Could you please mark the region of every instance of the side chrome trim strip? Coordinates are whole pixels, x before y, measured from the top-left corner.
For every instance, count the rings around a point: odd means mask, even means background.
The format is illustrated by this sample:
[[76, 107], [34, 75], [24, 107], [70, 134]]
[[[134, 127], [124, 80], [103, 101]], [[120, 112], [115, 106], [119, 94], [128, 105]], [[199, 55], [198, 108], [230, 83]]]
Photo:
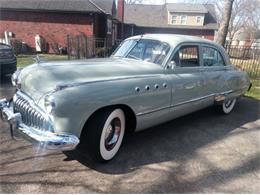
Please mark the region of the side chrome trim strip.
[[139, 116], [152, 113], [154, 112], [161, 111], [162, 110], [171, 108], [173, 106], [165, 106], [167, 107], [163, 107], [155, 109], [149, 111], [143, 112], [136, 114], [136, 116]]
[[64, 84], [61, 84], [57, 85], [53, 91], [54, 92], [62, 90], [67, 88], [89, 84], [104, 82], [117, 81], [122, 80], [133, 79], [150, 78], [154, 78], [161, 75], [162, 74], [155, 74], [153, 75], [146, 75], [132, 76], [122, 77], [118, 77], [111, 79], [96, 80], [92, 81], [80, 82]]
[[233, 92], [233, 90], [229, 90], [229, 91], [218, 93], [211, 94], [206, 96], [204, 96], [197, 98], [192, 99], [187, 101], [181, 102], [180, 103], [167, 106], [159, 108], [144, 112], [138, 113], [137, 112], [136, 116], [140, 116], [148, 114], [159, 111], [166, 109], [168, 109], [179, 106], [184, 105], [186, 104], [195, 102], [208, 98], [220, 95], [225, 95], [229, 94]]

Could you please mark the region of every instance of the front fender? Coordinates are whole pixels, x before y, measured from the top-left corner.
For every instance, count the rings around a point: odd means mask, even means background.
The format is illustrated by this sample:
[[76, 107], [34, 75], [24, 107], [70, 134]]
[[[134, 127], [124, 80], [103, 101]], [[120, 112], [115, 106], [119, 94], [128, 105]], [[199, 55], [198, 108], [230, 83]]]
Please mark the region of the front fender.
[[[170, 103], [170, 87], [164, 90], [155, 90], [151, 89], [150, 92], [146, 92], [144, 89], [148, 82], [152, 87], [155, 82], [163, 84], [166, 80], [161, 76], [157, 76], [155, 77], [149, 77], [134, 79], [129, 79], [117, 81], [113, 81], [99, 82], [71, 87], [58, 91], [53, 94], [57, 102], [57, 103], [54, 115], [54, 127], [57, 131], [68, 132], [80, 136], [82, 130], [88, 118], [97, 110], [101, 108], [113, 105], [125, 105], [129, 107], [133, 110], [135, 114], [144, 110], [148, 110], [154, 103], [149, 97], [154, 96], [154, 93], [159, 94], [166, 97], [165, 100], [162, 98], [158, 101], [162, 104], [166, 104]], [[140, 93], [135, 90], [136, 86], [140, 86]], [[143, 103], [143, 99], [141, 98], [145, 98], [148, 102]]]

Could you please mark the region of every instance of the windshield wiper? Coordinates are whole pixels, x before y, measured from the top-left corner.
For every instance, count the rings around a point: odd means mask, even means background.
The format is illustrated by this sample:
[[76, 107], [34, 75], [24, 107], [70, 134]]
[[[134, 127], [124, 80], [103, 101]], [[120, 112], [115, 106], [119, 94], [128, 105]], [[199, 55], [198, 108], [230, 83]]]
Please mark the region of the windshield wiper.
[[133, 55], [128, 55], [127, 58], [133, 58], [131, 59], [139, 60], [140, 62], [141, 59]]

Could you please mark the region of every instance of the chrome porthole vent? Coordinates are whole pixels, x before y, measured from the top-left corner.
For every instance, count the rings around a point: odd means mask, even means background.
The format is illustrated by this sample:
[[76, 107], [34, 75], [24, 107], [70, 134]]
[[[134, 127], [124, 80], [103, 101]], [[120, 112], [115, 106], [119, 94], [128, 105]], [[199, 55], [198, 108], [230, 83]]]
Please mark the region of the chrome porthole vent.
[[136, 86], [135, 91], [139, 93], [141, 91], [140, 88], [141, 87], [137, 87]]
[[150, 86], [148, 85], [146, 85], [145, 88], [148, 92], [150, 90]]

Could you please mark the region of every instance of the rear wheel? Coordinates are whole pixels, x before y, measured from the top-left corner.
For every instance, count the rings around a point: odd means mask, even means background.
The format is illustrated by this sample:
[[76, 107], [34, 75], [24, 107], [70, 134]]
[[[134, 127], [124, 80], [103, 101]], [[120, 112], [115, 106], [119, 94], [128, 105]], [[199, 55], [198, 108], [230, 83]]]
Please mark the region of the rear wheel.
[[237, 100], [236, 99], [232, 99], [232, 100], [225, 101], [220, 105], [217, 106], [217, 110], [218, 112], [223, 114], [227, 114], [231, 113], [233, 109], [235, 106]]
[[81, 147], [81, 149], [87, 150], [89, 155], [95, 160], [100, 161], [108, 161], [112, 159], [117, 153], [122, 143], [125, 131], [125, 116], [124, 111], [118, 108], [116, 109], [107, 109], [95, 115], [89, 122], [86, 126], [86, 135], [85, 140], [82, 140], [83, 144], [84, 144], [84, 148]]

